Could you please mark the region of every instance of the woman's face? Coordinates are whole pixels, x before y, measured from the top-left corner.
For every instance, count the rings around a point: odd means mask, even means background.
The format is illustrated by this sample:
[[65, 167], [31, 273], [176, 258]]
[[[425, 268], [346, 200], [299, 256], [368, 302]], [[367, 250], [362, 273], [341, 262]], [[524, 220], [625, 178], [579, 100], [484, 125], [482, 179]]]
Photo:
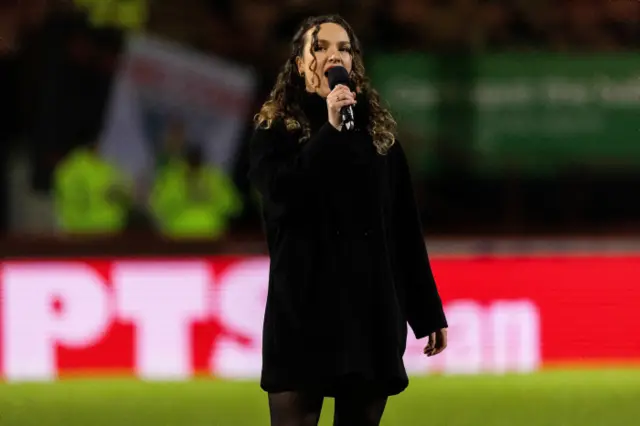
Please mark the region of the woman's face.
[[315, 27], [311, 28], [305, 35], [305, 42], [302, 56], [297, 58], [298, 72], [304, 75], [307, 91], [318, 94], [325, 98], [331, 91], [327, 77], [325, 77], [325, 72], [333, 66], [339, 65], [344, 67], [350, 74], [352, 70], [352, 63], [353, 59], [352, 54], [351, 43], [348, 34], [342, 26], [334, 23], [325, 23], [320, 25], [320, 29], [317, 35], [318, 44], [313, 49], [315, 56], [315, 73], [313, 64], [314, 58], [311, 52], [312, 37]]

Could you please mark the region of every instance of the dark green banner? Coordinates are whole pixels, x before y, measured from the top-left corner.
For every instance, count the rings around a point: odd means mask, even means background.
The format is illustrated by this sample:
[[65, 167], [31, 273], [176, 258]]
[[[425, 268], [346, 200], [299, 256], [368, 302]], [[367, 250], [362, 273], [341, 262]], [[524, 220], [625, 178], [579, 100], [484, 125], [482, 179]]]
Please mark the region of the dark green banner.
[[447, 143], [466, 151], [474, 170], [483, 174], [501, 174], [509, 170], [528, 175], [549, 175], [569, 169], [611, 170], [640, 169], [640, 56], [636, 53], [585, 56], [562, 54], [512, 54], [481, 56], [472, 59], [436, 58], [423, 55], [376, 55], [368, 66], [375, 86], [389, 104], [400, 125], [401, 136], [419, 172], [427, 173], [439, 167], [438, 154]]

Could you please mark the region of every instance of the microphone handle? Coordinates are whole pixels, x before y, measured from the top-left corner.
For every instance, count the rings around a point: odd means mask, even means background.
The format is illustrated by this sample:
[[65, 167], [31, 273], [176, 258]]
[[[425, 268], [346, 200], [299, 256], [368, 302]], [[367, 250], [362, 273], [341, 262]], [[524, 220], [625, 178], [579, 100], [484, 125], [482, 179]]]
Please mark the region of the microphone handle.
[[352, 130], [354, 127], [354, 116], [352, 106], [349, 105], [341, 108], [341, 117], [344, 128], [348, 130]]

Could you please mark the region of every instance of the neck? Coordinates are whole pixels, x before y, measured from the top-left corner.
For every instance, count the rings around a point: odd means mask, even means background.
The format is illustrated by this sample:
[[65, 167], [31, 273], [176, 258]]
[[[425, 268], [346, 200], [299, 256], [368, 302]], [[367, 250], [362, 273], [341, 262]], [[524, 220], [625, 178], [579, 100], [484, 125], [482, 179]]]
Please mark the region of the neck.
[[316, 88], [306, 87], [305, 89], [306, 93], [308, 96], [315, 95], [323, 99], [326, 99], [326, 96], [323, 96], [314, 89]]

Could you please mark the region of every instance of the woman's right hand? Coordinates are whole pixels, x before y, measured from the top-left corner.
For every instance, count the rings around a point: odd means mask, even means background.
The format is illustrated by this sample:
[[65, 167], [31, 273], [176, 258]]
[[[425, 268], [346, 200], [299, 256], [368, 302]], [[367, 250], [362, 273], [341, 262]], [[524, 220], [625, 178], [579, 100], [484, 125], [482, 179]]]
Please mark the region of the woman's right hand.
[[342, 126], [342, 120], [340, 111], [343, 106], [354, 105], [358, 102], [355, 99], [356, 93], [352, 92], [346, 85], [337, 85], [330, 93], [327, 97], [328, 115], [328, 120], [331, 125], [338, 130], [341, 130]]

